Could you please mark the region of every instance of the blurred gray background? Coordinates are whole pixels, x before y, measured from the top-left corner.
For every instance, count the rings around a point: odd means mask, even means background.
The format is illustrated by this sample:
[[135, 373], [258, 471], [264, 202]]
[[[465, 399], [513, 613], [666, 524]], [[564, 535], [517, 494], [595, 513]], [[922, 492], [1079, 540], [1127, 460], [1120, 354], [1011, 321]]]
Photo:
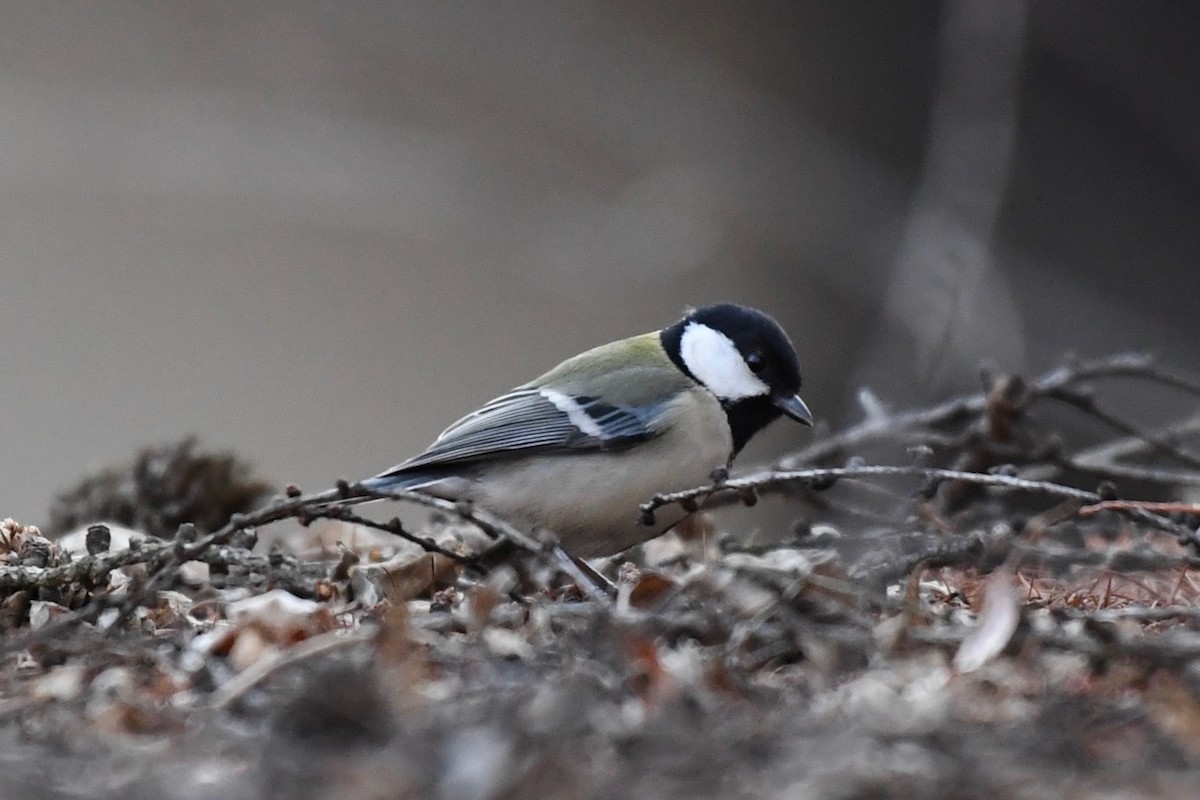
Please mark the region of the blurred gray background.
[[[413, 453], [458, 415], [583, 347], [670, 323], [687, 305], [732, 298], [775, 313], [797, 340], [806, 368], [806, 396], [817, 415], [834, 425], [855, 419], [854, 390], [864, 383], [898, 406], [974, 387], [981, 360], [1009, 369], [1043, 368], [1064, 353], [1147, 347], [1190, 369], [1198, 361], [1200, 233], [1200, 4], [1184, 2], [802, 2], [250, 3], [38, 2], [0, 8], [0, 515], [41, 523], [53, 493], [143, 445], [197, 433], [207, 447], [234, 448], [270, 478], [320, 490], [338, 476], [366, 477]], [[751, 461], [805, 442], [808, 433], [781, 424], [744, 456]]]

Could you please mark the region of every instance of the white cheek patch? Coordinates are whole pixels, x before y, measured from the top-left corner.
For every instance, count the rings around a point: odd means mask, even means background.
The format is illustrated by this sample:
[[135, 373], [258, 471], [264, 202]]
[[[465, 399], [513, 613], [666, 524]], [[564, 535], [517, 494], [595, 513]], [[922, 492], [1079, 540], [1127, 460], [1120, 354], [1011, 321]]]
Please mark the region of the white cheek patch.
[[603, 430], [599, 423], [594, 419], [570, 396], [553, 390], [543, 388], [540, 392], [543, 397], [567, 416], [570, 423], [576, 428], [585, 434], [596, 438], [603, 438]]
[[725, 335], [703, 324], [692, 322], [685, 327], [680, 342], [680, 356], [690, 372], [715, 395], [724, 400], [735, 401], [750, 397], [769, 394], [769, 386], [750, 371], [733, 342]]

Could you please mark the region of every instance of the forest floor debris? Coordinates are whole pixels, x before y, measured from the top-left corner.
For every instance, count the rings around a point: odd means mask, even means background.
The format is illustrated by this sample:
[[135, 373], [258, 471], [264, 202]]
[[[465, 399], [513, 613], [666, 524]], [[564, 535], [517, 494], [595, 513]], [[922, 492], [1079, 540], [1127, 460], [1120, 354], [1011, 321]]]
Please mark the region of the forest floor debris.
[[[1127, 420], [1102, 406], [1103, 381], [1116, 378], [1161, 384], [1197, 399], [1200, 386], [1141, 355], [1062, 365], [1040, 378], [992, 377], [979, 395], [889, 417], [878, 405], [865, 423], [823, 437], [773, 470], [732, 477], [691, 493], [648, 500], [645, 512], [672, 501], [713, 507], [782, 494], [780, 530], [750, 542], [733, 530], [666, 538], [592, 565], [616, 586], [613, 597], [551, 546], [470, 508], [438, 505], [429, 524], [376, 522], [314, 507], [294, 490], [266, 509], [235, 508], [229, 524], [179, 525], [167, 540], [104, 525], [56, 541], [10, 519], [0, 523], [0, 731], [5, 797], [290, 798], [742, 797], [1049, 798], [1200, 797], [1200, 567], [1195, 536], [1200, 510], [1185, 502], [1195, 469], [1195, 423]], [[232, 460], [193, 454], [220, 468], [219, 496], [259, 497], [260, 489]], [[1045, 407], [1055, 403], [1109, 428], [1111, 435], [1079, 435]], [[291, 517], [313, 524], [263, 551], [258, 533]], [[190, 488], [187, 504], [128, 510], [127, 519], [161, 520], [204, 503]], [[186, 472], [195, 443], [188, 444], [165, 461]], [[107, 505], [93, 484], [71, 502]], [[505, 559], [476, 558], [498, 542], [512, 545]], [[151, 503], [112, 472], [103, 481]], [[232, 474], [252, 483], [244, 493], [223, 484]], [[206, 485], [155, 474], [156, 485]], [[343, 484], [332, 498], [353, 496], [357, 487]]]

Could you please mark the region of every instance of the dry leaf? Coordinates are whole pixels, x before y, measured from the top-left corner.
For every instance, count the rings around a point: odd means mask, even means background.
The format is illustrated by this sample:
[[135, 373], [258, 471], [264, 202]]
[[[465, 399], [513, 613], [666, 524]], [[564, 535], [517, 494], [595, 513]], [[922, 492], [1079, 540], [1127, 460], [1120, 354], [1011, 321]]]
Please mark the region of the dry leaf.
[[954, 669], [961, 673], [971, 672], [979, 668], [1002, 652], [1017, 629], [1020, 618], [1019, 598], [1012, 584], [1012, 576], [1006, 572], [997, 572], [990, 577], [985, 586], [983, 596], [983, 608], [975, 627], [962, 642], [953, 660]]
[[519, 578], [514, 570], [509, 565], [501, 565], [491, 571], [484, 581], [472, 588], [466, 595], [466, 603], [460, 607], [460, 615], [465, 615], [464, 622], [469, 630], [478, 630], [489, 623], [495, 610], [519, 584]]
[[413, 630], [410, 624], [410, 611], [406, 605], [392, 605], [384, 609], [375, 639], [377, 657], [376, 663], [381, 684], [385, 689], [385, 696], [395, 700], [406, 699], [430, 680], [434, 671], [429, 661], [426, 648], [413, 640]]
[[386, 562], [355, 565], [350, 570], [350, 578], [355, 597], [366, 606], [374, 605], [385, 598], [396, 605], [429, 593], [436, 588], [452, 583], [459, 571], [459, 565], [448, 557], [434, 553], [423, 553], [417, 556], [407, 553]]
[[86, 669], [80, 665], [60, 665], [52, 668], [34, 682], [31, 694], [37, 700], [57, 700], [62, 701], [74, 699], [82, 690], [86, 676]]
[[68, 609], [64, 606], [53, 602], [36, 600], [30, 603], [29, 614], [30, 628], [36, 630], [40, 628], [55, 618], [63, 614], [67, 613]]
[[228, 654], [228, 661], [233, 668], [240, 672], [261, 659], [277, 652], [279, 648], [266, 637], [262, 631], [253, 627], [248, 627], [238, 631], [236, 637], [233, 641]]
[[635, 608], [645, 609], [653, 606], [663, 599], [666, 594], [676, 586], [674, 582], [660, 575], [653, 573], [647, 573], [642, 575], [629, 592], [629, 605]]
[[[234, 626], [228, 656], [230, 662], [239, 670], [275, 651], [277, 646], [296, 643], [334, 628], [334, 618], [328, 608], [314, 601], [299, 598], [285, 591], [276, 589], [262, 595], [250, 597], [228, 604], [225, 614]], [[211, 645], [216, 646], [220, 640], [216, 639]]]
[[311, 618], [323, 607], [315, 601], [303, 599], [281, 589], [276, 589], [260, 595], [249, 597], [229, 604], [226, 609], [226, 616], [230, 621], [239, 626], [253, 624], [273, 633], [279, 639], [287, 639], [296, 628], [306, 628]]
[[8, 595], [0, 604], [0, 630], [11, 630], [22, 626], [27, 621], [31, 602], [31, 593], [25, 589]]
[[1165, 670], [1160, 670], [1152, 678], [1146, 695], [1151, 712], [1150, 717], [1156, 727], [1180, 749], [1192, 759], [1200, 759], [1200, 702], [1191, 688], [1177, 676]]
[[630, 677], [631, 688], [641, 699], [646, 706], [656, 706], [663, 700], [675, 693], [676, 686], [673, 678], [662, 662], [657, 643], [651, 638], [633, 634], [627, 641], [633, 673]]
[[494, 655], [504, 658], [512, 658], [527, 661], [533, 660], [536, 651], [528, 640], [521, 632], [492, 626], [484, 629], [482, 633], [482, 639], [485, 645]]

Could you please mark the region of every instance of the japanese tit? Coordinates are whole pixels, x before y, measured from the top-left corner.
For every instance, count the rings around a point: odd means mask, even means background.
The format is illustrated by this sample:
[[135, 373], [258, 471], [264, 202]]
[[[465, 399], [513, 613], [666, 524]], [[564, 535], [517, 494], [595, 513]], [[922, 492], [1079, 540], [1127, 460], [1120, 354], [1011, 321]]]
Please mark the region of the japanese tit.
[[362, 483], [371, 490], [420, 490], [443, 498], [468, 500], [525, 529], [550, 528], [570, 554], [584, 559], [612, 554], [662, 534], [687, 515], [681, 508], [660, 508], [653, 525], [642, 524], [637, 506], [656, 493], [685, 489], [707, 482], [717, 468], [727, 468], [751, 437], [781, 415], [811, 426], [812, 415], [797, 393], [801, 383], [800, 365], [791, 341], [773, 318], [755, 309], [728, 303], [699, 308], [662, 330], [602, 345], [566, 360], [542, 376], [491, 401], [447, 428], [424, 452]]

